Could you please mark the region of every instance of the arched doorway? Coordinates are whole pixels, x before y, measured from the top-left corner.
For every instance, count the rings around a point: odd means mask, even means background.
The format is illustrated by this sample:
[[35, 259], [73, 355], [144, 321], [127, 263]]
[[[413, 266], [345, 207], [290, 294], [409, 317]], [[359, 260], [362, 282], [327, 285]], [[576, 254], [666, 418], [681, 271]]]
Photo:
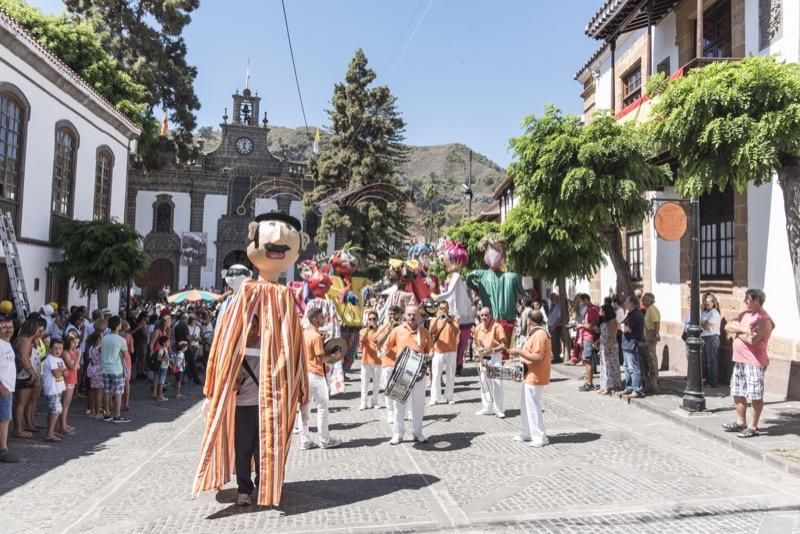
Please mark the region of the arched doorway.
[[148, 269], [145, 274], [135, 281], [136, 285], [142, 288], [142, 297], [146, 300], [158, 300], [159, 292], [164, 286], [170, 286], [171, 290], [176, 289], [172, 287], [174, 279], [174, 266], [173, 262], [167, 259], [157, 259], [152, 261]]

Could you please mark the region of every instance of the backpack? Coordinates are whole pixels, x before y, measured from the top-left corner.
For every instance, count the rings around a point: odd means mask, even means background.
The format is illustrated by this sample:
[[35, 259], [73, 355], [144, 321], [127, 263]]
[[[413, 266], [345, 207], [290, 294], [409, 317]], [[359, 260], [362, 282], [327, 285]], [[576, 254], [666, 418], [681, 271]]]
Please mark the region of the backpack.
[[149, 356], [147, 362], [147, 366], [150, 371], [155, 372], [160, 369], [160, 361], [158, 358], [158, 351], [152, 351]]

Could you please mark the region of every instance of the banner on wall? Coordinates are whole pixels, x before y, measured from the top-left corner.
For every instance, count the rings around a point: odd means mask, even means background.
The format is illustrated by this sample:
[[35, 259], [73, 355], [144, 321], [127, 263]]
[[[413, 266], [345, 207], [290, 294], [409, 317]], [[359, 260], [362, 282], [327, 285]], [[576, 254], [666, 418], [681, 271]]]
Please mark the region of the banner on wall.
[[183, 264], [191, 266], [205, 266], [207, 259], [207, 233], [203, 232], [183, 232], [181, 240], [181, 260]]

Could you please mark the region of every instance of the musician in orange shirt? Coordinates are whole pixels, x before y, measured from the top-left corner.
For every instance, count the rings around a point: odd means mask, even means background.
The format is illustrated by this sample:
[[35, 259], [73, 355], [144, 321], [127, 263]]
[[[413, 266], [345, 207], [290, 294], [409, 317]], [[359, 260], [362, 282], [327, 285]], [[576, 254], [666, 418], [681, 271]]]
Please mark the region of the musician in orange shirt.
[[445, 389], [444, 400], [450, 404], [454, 404], [453, 396], [457, 354], [460, 335], [459, 317], [450, 315], [448, 303], [443, 301], [438, 304], [438, 310], [436, 318], [430, 323], [430, 330], [433, 343], [432, 375], [431, 382], [431, 399], [429, 405], [432, 406], [440, 402], [442, 397], [441, 376], [445, 373]]
[[[376, 339], [376, 345], [378, 349], [378, 353], [381, 358], [381, 371], [380, 380], [381, 388], [385, 389], [394, 367], [394, 360], [386, 356], [385, 343], [392, 330], [401, 324], [403, 319], [403, 310], [398, 306], [392, 306], [388, 308], [387, 321], [379, 327]], [[384, 393], [384, 403], [387, 410], [387, 421], [390, 425], [394, 423], [394, 404]]]
[[[433, 345], [429, 332], [422, 326], [418, 306], [410, 305], [405, 307], [405, 323], [392, 330], [385, 344], [386, 356], [393, 364], [405, 348], [427, 355], [431, 352]], [[422, 426], [424, 414], [426, 385], [424, 378], [414, 384], [409, 399], [411, 403], [413, 434], [413, 439], [420, 443], [424, 443], [428, 440], [422, 433]], [[389, 443], [393, 445], [399, 444], [404, 437], [405, 429], [404, 424], [406, 408], [406, 403], [390, 399], [393, 406], [394, 416], [393, 435]]]
[[545, 326], [544, 316], [538, 309], [528, 315], [529, 335], [523, 347], [510, 349], [509, 353], [513, 356], [519, 356], [526, 367], [525, 379], [522, 390], [521, 409], [522, 433], [514, 439], [519, 441], [528, 442], [534, 447], [542, 447], [549, 443], [545, 431], [541, 399], [544, 386], [549, 384], [551, 367], [552, 347], [550, 336]]
[[[306, 450], [318, 447], [325, 448], [332, 448], [341, 444], [341, 440], [330, 435], [328, 428], [328, 411], [329, 393], [324, 362], [322, 358], [326, 355], [324, 348], [322, 335], [319, 331], [325, 321], [323, 311], [318, 308], [310, 308], [305, 316], [310, 324], [303, 330], [303, 339], [306, 367], [308, 372], [309, 388], [310, 393], [308, 402], [301, 406], [301, 419], [299, 427], [301, 440], [301, 449]], [[309, 426], [310, 412], [312, 403], [317, 404], [317, 432], [319, 436], [319, 444], [310, 438]]]
[[[361, 376], [361, 398], [359, 410], [364, 410], [368, 408], [378, 408], [380, 405], [378, 397], [379, 393], [381, 368], [381, 360], [378, 355], [378, 349], [377, 344], [379, 332], [377, 327], [378, 315], [376, 311], [370, 311], [367, 315], [367, 326], [361, 330], [359, 337], [359, 346], [362, 357]], [[369, 386], [370, 380], [372, 383], [372, 397], [368, 400]]]
[[500, 419], [506, 418], [503, 408], [504, 392], [503, 381], [499, 379], [488, 379], [484, 365], [491, 367], [502, 367], [503, 353], [507, 346], [507, 339], [504, 329], [499, 322], [494, 320], [490, 308], [484, 306], [479, 312], [480, 323], [475, 327], [473, 335], [473, 345], [478, 357], [481, 368], [480, 376], [482, 409], [478, 411], [475, 415], [496, 415]]

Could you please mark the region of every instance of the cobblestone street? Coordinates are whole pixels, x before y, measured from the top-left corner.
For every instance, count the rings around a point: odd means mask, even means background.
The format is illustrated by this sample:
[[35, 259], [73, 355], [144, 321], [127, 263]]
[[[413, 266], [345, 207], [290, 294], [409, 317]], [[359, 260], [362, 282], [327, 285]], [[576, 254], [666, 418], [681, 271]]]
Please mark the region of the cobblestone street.
[[512, 440], [519, 428], [519, 384], [506, 382], [507, 419], [473, 415], [479, 407], [479, 385], [472, 366], [457, 382], [455, 406], [441, 405], [426, 410], [425, 431], [430, 441], [423, 446], [407, 442], [392, 448], [385, 410], [358, 411], [357, 380], [332, 402], [332, 432], [346, 441], [339, 449], [301, 451], [295, 442], [290, 454], [282, 509], [239, 508], [234, 505], [235, 489], [190, 498], [201, 425], [200, 388], [187, 386], [187, 398], [157, 404], [149, 400], [141, 386], [137, 387], [131, 425], [111, 425], [82, 416], [83, 400], [78, 400], [73, 423], [79, 432], [56, 446], [38, 440], [12, 440], [11, 447], [23, 457], [22, 464], [0, 464], [0, 530], [5, 533], [80, 532], [190, 532], [194, 534], [228, 532], [511, 532], [651, 532], [800, 533], [800, 480], [677, 424], [614, 399], [576, 391], [576, 381], [557, 376], [545, 395], [545, 418], [551, 445], [537, 450]]

